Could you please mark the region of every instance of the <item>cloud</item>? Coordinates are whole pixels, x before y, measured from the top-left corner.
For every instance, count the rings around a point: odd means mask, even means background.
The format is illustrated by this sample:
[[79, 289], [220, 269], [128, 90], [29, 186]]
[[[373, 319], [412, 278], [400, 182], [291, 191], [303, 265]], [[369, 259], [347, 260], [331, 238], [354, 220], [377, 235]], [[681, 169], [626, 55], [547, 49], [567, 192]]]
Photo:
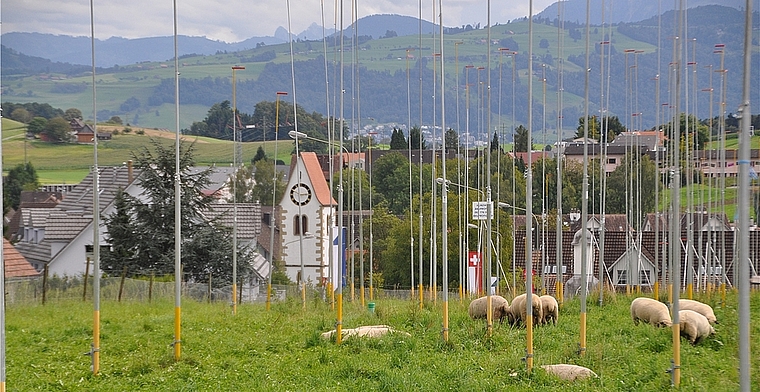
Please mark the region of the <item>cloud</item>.
[[[294, 34], [300, 33], [313, 23], [322, 24], [323, 17], [327, 27], [339, 26], [340, 22], [336, 21], [335, 2], [307, 0], [289, 0], [276, 2], [231, 0], [227, 1], [209, 0], [185, 0], [177, 2], [178, 33], [182, 35], [205, 36], [211, 39], [229, 42], [238, 42], [254, 36], [272, 36], [278, 27], [288, 28], [288, 3], [291, 11], [290, 23]], [[79, 36], [90, 36], [90, 3], [85, 0], [57, 0], [54, 6], [47, 0], [5, 0], [2, 6], [2, 32], [20, 31]], [[94, 0], [94, 29], [96, 38], [105, 39], [112, 37], [134, 38], [173, 35], [173, 14], [172, 1], [141, 0], [100, 2]], [[443, 2], [443, 19], [445, 27], [479, 23], [485, 27], [487, 19], [487, 0], [456, 0]], [[365, 3], [359, 1], [358, 10], [359, 17], [375, 14], [397, 14], [417, 17], [420, 12], [419, 2], [404, 0], [375, 0]], [[492, 24], [501, 23], [528, 15], [528, 1], [507, 4], [492, 1]], [[433, 5], [425, 0], [422, 4], [422, 19], [438, 21], [440, 11], [437, 2], [434, 16]], [[343, 27], [350, 26], [353, 1], [343, 1]], [[550, 4], [553, 0], [536, 0], [534, 4], [534, 15]]]

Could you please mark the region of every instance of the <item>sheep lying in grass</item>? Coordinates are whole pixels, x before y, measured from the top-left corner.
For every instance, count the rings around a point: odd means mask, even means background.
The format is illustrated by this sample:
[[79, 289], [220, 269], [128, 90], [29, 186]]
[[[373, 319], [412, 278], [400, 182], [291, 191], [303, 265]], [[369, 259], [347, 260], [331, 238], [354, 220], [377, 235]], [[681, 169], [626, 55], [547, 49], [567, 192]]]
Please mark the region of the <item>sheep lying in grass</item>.
[[[343, 339], [351, 337], [363, 337], [378, 338], [390, 333], [401, 334], [407, 336], [411, 336], [409, 333], [396, 330], [387, 325], [375, 325], [373, 326], [362, 326], [351, 329], [350, 328], [342, 329], [342, 335]], [[332, 330], [327, 332], [322, 333], [321, 337], [325, 339], [330, 339], [334, 337], [336, 330]]]
[[[509, 309], [509, 321], [514, 325], [521, 323], [525, 323], [527, 316], [527, 309], [526, 304], [527, 298], [527, 294], [521, 294], [513, 299], [512, 303]], [[543, 309], [541, 300], [538, 295], [532, 294], [532, 319], [533, 325], [538, 325], [543, 319]]]
[[545, 365], [541, 366], [548, 373], [556, 376], [563, 380], [570, 381], [586, 379], [592, 377], [597, 377], [597, 374], [588, 368], [581, 366], [569, 364], [558, 364], [554, 365]]
[[558, 320], [559, 310], [558, 302], [553, 296], [549, 295], [544, 295], [540, 297], [542, 308], [543, 316], [542, 320], [542, 324], [548, 324], [550, 319], [555, 326]]
[[679, 310], [692, 310], [706, 317], [710, 324], [718, 324], [717, 320], [712, 307], [704, 303], [698, 301], [686, 299], [679, 299]]
[[[509, 311], [509, 305], [506, 299], [497, 295], [492, 295], [491, 298], [492, 315], [494, 319], [498, 319], [502, 323]], [[469, 316], [473, 319], [481, 319], [487, 317], [487, 297], [483, 297], [473, 300], [470, 304], [468, 310]]]
[[705, 338], [715, 333], [714, 329], [710, 324], [707, 318], [698, 312], [691, 310], [679, 310], [680, 335], [687, 338], [693, 346]]
[[659, 301], [650, 298], [640, 297], [633, 300], [630, 307], [630, 313], [635, 325], [638, 325], [640, 320], [650, 324], [656, 327], [668, 327], [672, 325], [672, 323], [667, 306]]

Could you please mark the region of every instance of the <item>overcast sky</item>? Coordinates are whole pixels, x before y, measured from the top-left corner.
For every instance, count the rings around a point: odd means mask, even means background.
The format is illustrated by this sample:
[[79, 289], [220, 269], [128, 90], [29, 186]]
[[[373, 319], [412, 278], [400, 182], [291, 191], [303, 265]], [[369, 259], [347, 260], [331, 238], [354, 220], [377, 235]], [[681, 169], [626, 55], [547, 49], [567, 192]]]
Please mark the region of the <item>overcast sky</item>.
[[[205, 36], [211, 39], [229, 42], [237, 42], [255, 36], [272, 36], [279, 26], [288, 28], [287, 0], [257, 0], [253, 1], [231, 0], [177, 0], [178, 35]], [[0, 17], [2, 21], [2, 33], [13, 32], [33, 32], [79, 36], [90, 36], [90, 2], [86, 0], [3, 0]], [[102, 39], [113, 37], [135, 38], [173, 35], [173, 2], [169, 0], [108, 0], [104, 1], [94, 0], [95, 38]], [[334, 1], [290, 0], [292, 32], [296, 35], [313, 23], [322, 24], [323, 14], [326, 27], [334, 27], [335, 23]], [[441, 0], [443, 4], [443, 25], [449, 27], [480, 23], [485, 27], [487, 20], [487, 0]], [[419, 3], [413, 0], [382, 0], [356, 1], [359, 17], [376, 14], [397, 14], [418, 17]], [[491, 23], [502, 23], [528, 15], [529, 0], [491, 2]], [[422, 17], [429, 21], [433, 19], [433, 1], [422, 1]], [[535, 15], [556, 0], [535, 0], [533, 6]], [[351, 22], [351, 1], [344, 1], [344, 28]]]

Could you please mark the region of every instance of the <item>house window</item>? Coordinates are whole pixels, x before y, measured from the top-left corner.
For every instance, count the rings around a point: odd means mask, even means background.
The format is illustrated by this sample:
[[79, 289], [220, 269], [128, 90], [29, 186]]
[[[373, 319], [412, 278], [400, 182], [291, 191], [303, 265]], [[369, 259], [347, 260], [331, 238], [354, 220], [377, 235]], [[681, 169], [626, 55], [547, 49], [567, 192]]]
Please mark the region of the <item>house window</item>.
[[271, 213], [263, 213], [262, 216], [262, 222], [266, 224], [271, 226]]
[[608, 164], [616, 164], [616, 158], [608, 158]]
[[[544, 273], [556, 274], [557, 272], [557, 270], [556, 265], [546, 265], [543, 270], [544, 270]], [[562, 265], [562, 273], [565, 274], [566, 274], [567, 266]]]
[[646, 285], [650, 285], [652, 284], [651, 277], [651, 271], [649, 270], [641, 270], [640, 273], [640, 277], [639, 284]]
[[627, 279], [627, 271], [625, 270], [617, 270], [617, 284], [619, 285], [623, 285], [628, 284]]
[[308, 232], [308, 219], [306, 215], [302, 215], [300, 216], [296, 215], [293, 219], [294, 219], [294, 230], [293, 234], [296, 235], [300, 235], [304, 234]]

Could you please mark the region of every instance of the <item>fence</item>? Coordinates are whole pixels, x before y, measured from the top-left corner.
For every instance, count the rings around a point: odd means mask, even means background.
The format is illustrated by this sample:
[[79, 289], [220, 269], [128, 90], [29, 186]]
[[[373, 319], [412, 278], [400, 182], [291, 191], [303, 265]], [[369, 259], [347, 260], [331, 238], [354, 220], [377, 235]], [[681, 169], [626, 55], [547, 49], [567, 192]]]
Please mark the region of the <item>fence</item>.
[[[15, 304], [30, 304], [63, 301], [68, 300], [91, 300], [93, 295], [92, 276], [86, 281], [81, 277], [54, 277], [47, 279], [41, 277], [28, 280], [7, 281], [5, 285], [6, 303], [10, 305]], [[100, 296], [101, 300], [126, 301], [141, 301], [148, 302], [152, 300], [167, 299], [173, 299], [175, 294], [175, 281], [158, 280], [149, 278], [141, 279], [113, 277], [105, 277], [100, 280]], [[181, 297], [200, 301], [231, 302], [231, 285], [213, 288], [206, 283], [195, 283], [183, 282], [181, 288]], [[239, 297], [238, 301], [242, 303], [264, 303], [266, 299], [266, 285], [243, 284], [238, 290]], [[272, 285], [272, 297], [274, 301], [293, 297], [300, 298], [300, 292], [295, 285]], [[307, 292], [312, 296], [317, 295], [317, 291], [311, 287]]]

